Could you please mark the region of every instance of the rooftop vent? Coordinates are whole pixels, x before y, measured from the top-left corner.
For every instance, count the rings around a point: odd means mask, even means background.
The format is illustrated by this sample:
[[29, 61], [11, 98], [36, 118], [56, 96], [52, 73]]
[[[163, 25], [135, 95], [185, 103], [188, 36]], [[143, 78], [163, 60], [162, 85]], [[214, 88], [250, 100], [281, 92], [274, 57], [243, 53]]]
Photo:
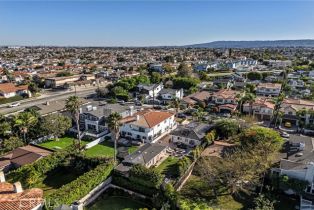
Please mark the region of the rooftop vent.
[[16, 182], [13, 184], [14, 190], [15, 193], [19, 193], [23, 192], [22, 186], [20, 182]]
[[89, 105], [86, 107], [87, 111], [91, 111], [93, 109], [92, 106], [93, 105]]
[[5, 177], [3, 171], [0, 171], [0, 183], [5, 182]]

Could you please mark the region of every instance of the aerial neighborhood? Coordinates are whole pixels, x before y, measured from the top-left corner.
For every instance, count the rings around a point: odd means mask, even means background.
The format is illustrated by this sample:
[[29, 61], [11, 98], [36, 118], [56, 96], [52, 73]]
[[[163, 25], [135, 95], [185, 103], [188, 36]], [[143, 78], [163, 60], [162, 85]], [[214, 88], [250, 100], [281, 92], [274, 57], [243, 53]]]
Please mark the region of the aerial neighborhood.
[[[235, 48], [177, 48], [173, 47], [161, 48], [23, 47], [0, 47], [0, 210], [27, 210], [48, 209], [97, 210], [107, 198], [123, 197], [126, 202], [134, 202], [134, 209], [209, 209], [277, 209], [288, 210], [293, 209], [308, 210], [314, 208], [314, 48], [253, 48], [249, 49]], [[261, 204], [270, 208], [258, 208]]]

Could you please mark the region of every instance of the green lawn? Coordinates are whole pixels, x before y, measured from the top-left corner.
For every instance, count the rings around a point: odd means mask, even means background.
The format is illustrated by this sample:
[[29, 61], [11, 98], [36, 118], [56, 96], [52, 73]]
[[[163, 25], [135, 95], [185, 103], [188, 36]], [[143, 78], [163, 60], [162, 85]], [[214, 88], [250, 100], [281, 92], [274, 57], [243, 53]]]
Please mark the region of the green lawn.
[[39, 187], [42, 189], [43, 189], [45, 196], [50, 194], [54, 192], [58, 189], [64, 185], [69, 183], [73, 181], [78, 177], [84, 173], [80, 173], [74, 170], [72, 170], [66, 167], [59, 167], [61, 168], [57, 168], [47, 173], [47, 176], [40, 186], [37, 187]]
[[[59, 140], [58, 141], [54, 140], [50, 140], [41, 144], [38, 145], [49, 149], [56, 150], [64, 149], [69, 146], [73, 144], [73, 139], [75, 138], [69, 137], [62, 137], [64, 138], [59, 138]], [[83, 146], [84, 145], [88, 142], [84, 141], [81, 141]]]
[[174, 177], [176, 173], [175, 166], [176, 163], [178, 162], [179, 158], [170, 156], [171, 157], [169, 157], [165, 160], [156, 168], [159, 172], [168, 176]]
[[218, 72], [216, 73], [212, 73], [206, 74], [210, 77], [215, 77], [220, 76], [224, 76], [233, 74], [233, 72], [219, 72], [221, 73]]
[[95, 202], [92, 206], [88, 207], [87, 206], [87, 210], [102, 210], [106, 209], [115, 210], [131, 210], [142, 209], [146, 207], [147, 205], [148, 204], [141, 203], [131, 199], [132, 198], [125, 197], [121, 197], [111, 196], [109, 197], [100, 199]]
[[86, 150], [84, 153], [89, 157], [113, 157], [114, 153], [114, 149], [112, 143], [105, 141], [106, 142], [102, 142], [102, 143], [95, 146]]
[[131, 154], [137, 150], [138, 148], [138, 146], [132, 146], [128, 148], [129, 155], [130, 154]]
[[185, 184], [180, 192], [180, 196], [187, 200], [191, 203], [196, 202], [205, 202], [205, 204], [211, 207], [214, 207], [214, 209], [239, 210], [245, 208], [245, 204], [248, 203], [247, 201], [241, 202], [232, 197], [229, 193], [224, 191], [222, 188], [216, 200], [214, 197], [211, 190], [210, 189], [203, 181], [200, 177], [193, 175], [191, 175], [187, 182]]

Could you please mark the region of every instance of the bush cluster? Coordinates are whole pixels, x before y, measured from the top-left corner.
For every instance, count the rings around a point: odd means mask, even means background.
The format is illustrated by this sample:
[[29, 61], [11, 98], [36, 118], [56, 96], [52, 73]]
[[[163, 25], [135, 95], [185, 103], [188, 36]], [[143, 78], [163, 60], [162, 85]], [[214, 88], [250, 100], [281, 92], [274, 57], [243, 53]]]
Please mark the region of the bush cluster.
[[176, 167], [176, 172], [178, 177], [180, 177], [184, 174], [191, 164], [192, 163], [191, 161], [188, 157], [184, 157], [182, 158], [177, 162]]
[[77, 200], [81, 199], [83, 197], [88, 194], [91, 190], [97, 186], [102, 182], [107, 179], [114, 167], [114, 164], [111, 162], [99, 165], [94, 169], [80, 176], [75, 180], [63, 186], [57, 191], [47, 196], [46, 199], [49, 205], [48, 209], [58, 206], [62, 204], [70, 204]]

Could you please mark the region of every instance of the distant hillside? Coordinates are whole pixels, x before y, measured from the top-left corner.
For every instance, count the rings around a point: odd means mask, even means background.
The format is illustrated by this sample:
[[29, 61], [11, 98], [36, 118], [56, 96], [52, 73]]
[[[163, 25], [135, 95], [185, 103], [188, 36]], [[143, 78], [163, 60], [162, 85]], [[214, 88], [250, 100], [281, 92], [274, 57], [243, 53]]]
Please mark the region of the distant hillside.
[[314, 40], [313, 40], [307, 39], [309, 40], [284, 40], [264, 41], [216, 41], [207, 43], [188, 45], [182, 47], [203, 48], [256, 48], [277, 47], [314, 47]]

